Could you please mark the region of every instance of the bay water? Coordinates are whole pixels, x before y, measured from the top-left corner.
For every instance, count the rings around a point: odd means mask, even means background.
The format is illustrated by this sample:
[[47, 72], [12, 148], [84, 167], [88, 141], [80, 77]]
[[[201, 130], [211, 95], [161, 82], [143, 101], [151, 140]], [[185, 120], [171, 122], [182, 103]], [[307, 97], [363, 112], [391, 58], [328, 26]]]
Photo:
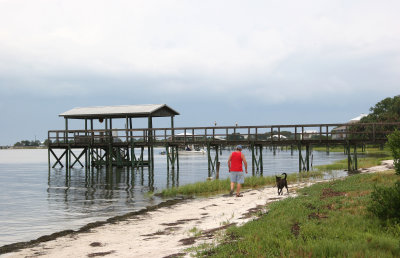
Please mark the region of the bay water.
[[[155, 156], [155, 167], [153, 173], [149, 173], [148, 168], [139, 169], [125, 168], [95, 168], [85, 169], [77, 165], [68, 172], [59, 166], [55, 168], [48, 168], [48, 149], [0, 149], [0, 246], [23, 241], [27, 241], [62, 230], [71, 229], [75, 230], [89, 223], [140, 210], [148, 206], [156, 205], [166, 200], [149, 193], [161, 191], [166, 188], [207, 180], [210, 175], [208, 169], [207, 155], [179, 155], [179, 171], [167, 168], [167, 159], [165, 155], [161, 155], [162, 148], [154, 150]], [[275, 155], [270, 149], [263, 149], [263, 176], [278, 175], [284, 172], [289, 173], [296, 173], [298, 169], [298, 153], [278, 149]], [[313, 165], [329, 164], [347, 157], [342, 153], [330, 153], [314, 151], [312, 157]], [[220, 156], [220, 179], [228, 178], [227, 160], [231, 151], [223, 150]], [[249, 165], [249, 177], [252, 173], [251, 162], [251, 152], [243, 150]], [[54, 164], [55, 158], [50, 160]]]

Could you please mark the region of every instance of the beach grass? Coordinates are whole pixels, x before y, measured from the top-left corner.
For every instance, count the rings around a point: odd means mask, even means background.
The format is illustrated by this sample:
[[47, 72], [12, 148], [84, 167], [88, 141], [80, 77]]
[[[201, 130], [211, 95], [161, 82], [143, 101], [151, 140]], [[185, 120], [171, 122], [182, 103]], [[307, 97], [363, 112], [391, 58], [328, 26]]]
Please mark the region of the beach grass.
[[[357, 157], [358, 168], [366, 168], [374, 166], [380, 165], [382, 160], [392, 159], [392, 157], [391, 153], [389, 149], [385, 148], [382, 150], [378, 148], [367, 148], [365, 152], [363, 153], [359, 153], [358, 159]], [[343, 170], [347, 170], [348, 166], [348, 162], [346, 158], [342, 160], [336, 161], [331, 164], [314, 166], [313, 169], [319, 171]]]
[[[181, 195], [198, 196], [207, 196], [229, 192], [230, 188], [230, 180], [229, 178], [222, 180], [209, 180], [207, 181], [194, 183], [162, 190], [160, 193], [155, 194], [162, 197], [172, 197]], [[327, 172], [335, 170], [347, 170], [348, 166], [347, 159], [342, 159], [331, 164], [314, 166], [312, 171], [297, 173], [292, 173], [288, 174], [288, 180], [291, 182], [296, 182], [303, 181], [307, 179], [320, 178]], [[382, 160], [392, 159], [390, 150], [386, 147], [382, 149], [376, 146], [367, 146], [364, 152], [360, 152], [358, 158], [358, 168], [365, 168], [380, 165]], [[245, 176], [245, 182], [242, 187], [243, 189], [254, 188], [269, 186], [275, 186], [275, 176]], [[343, 146], [330, 147], [336, 151], [343, 151]], [[314, 150], [318, 150], [326, 147], [315, 147]]]
[[[209, 180], [207, 181], [194, 183], [162, 190], [160, 193], [157, 193], [158, 196], [167, 197], [172, 197], [181, 195], [198, 196], [207, 196], [229, 192], [230, 188], [230, 180], [229, 178], [222, 180]], [[288, 174], [288, 180], [291, 182], [297, 182], [309, 179], [320, 178], [327, 172], [335, 170], [347, 170], [348, 166], [347, 159], [342, 159], [331, 164], [314, 166], [312, 171], [297, 173], [292, 173]], [[392, 158], [390, 152], [386, 147], [382, 150], [377, 147], [368, 147], [364, 153], [360, 153], [358, 160], [358, 168], [365, 168], [380, 165], [382, 160], [384, 160]], [[244, 189], [255, 188], [269, 186], [275, 186], [275, 176], [245, 176], [245, 182], [242, 187]], [[343, 150], [342, 146], [340, 150]]]
[[299, 196], [272, 203], [265, 207], [270, 211], [258, 219], [248, 223], [241, 227], [232, 227], [228, 229], [222, 243], [216, 247], [200, 251], [198, 256], [227, 257], [316, 257], [400, 257], [400, 225], [383, 224], [379, 219], [368, 212], [367, 207], [370, 202], [370, 194], [376, 186], [391, 186], [400, 178], [391, 171], [382, 173], [353, 175], [341, 180], [336, 180], [324, 183], [320, 183], [298, 190]]
[[[365, 148], [364, 153], [360, 147], [356, 148], [359, 153], [371, 154], [372, 153], [389, 153], [390, 155], [390, 149], [386, 146], [384, 144], [383, 149], [379, 146], [373, 145], [366, 145]], [[334, 146], [330, 146], [329, 148], [329, 152], [345, 152], [344, 146], [342, 145], [336, 145]], [[313, 146], [312, 149], [314, 151], [321, 151], [325, 152], [327, 151], [327, 147], [325, 146]]]
[[[230, 179], [228, 178], [223, 180], [206, 180], [208, 181], [194, 183], [162, 190], [158, 195], [162, 197], [172, 197], [181, 195], [190, 196], [207, 196], [224, 193], [228, 193], [230, 189]], [[268, 186], [275, 186], [276, 181], [275, 176], [246, 176], [242, 189], [256, 188]], [[307, 172], [303, 172], [299, 173], [288, 174], [288, 180], [291, 182], [297, 182], [305, 180], [311, 178], [319, 178], [323, 175], [323, 171], [311, 171]]]

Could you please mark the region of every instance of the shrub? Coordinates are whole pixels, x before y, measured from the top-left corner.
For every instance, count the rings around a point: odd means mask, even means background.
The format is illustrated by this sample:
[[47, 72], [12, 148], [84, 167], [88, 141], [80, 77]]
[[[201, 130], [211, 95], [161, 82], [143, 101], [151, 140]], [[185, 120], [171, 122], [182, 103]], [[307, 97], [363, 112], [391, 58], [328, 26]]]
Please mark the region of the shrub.
[[390, 220], [394, 222], [400, 223], [400, 181], [397, 181], [393, 187], [375, 187], [374, 191], [371, 193], [371, 197], [372, 201], [368, 207], [368, 210], [382, 220]]
[[397, 175], [400, 175], [400, 131], [396, 130], [392, 134], [388, 135], [388, 140], [387, 144], [389, 147], [392, 153], [394, 160], [394, 164], [395, 170]]

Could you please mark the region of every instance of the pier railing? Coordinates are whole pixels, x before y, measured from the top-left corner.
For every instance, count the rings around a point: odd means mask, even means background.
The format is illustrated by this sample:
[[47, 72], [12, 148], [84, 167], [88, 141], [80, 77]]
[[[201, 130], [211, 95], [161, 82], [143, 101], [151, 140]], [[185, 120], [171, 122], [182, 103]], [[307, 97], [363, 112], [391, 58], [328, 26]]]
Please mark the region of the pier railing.
[[52, 130], [48, 132], [49, 146], [77, 146], [117, 144], [134, 144], [150, 146], [180, 145], [195, 144], [203, 145], [208, 144], [230, 145], [233, 144], [247, 144], [254, 143], [264, 145], [285, 145], [294, 144], [298, 142], [306, 142], [318, 144], [339, 144], [347, 142], [378, 143], [386, 142], [386, 136], [391, 133], [396, 129], [400, 130], [400, 123], [346, 123], [344, 124], [310, 124], [288, 125], [244, 126], [188, 127], [166, 128], [156, 128], [150, 129], [146, 128], [134, 129], [82, 130]]

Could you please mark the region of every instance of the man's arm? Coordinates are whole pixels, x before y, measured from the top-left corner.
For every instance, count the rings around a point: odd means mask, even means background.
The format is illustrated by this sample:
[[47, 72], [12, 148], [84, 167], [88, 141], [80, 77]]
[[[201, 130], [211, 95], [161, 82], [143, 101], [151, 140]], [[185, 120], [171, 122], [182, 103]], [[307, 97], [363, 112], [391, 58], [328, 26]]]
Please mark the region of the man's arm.
[[245, 172], [248, 173], [247, 164], [246, 158], [245, 157], [243, 153], [242, 154], [242, 160], [245, 166]]
[[228, 171], [230, 172], [231, 161], [231, 157], [232, 155], [231, 153], [228, 159]]

